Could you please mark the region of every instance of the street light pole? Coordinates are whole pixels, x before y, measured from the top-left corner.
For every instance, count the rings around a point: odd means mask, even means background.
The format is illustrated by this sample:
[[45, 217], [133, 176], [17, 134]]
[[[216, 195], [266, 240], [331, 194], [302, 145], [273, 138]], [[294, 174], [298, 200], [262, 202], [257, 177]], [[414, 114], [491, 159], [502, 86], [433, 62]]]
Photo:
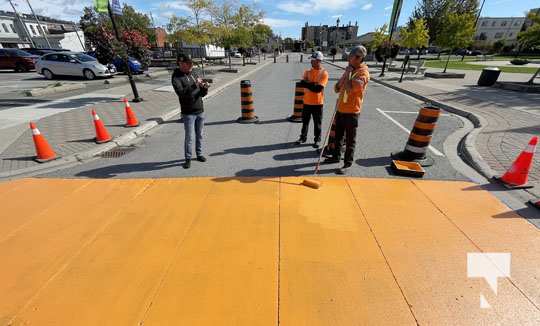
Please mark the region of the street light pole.
[[[128, 59], [127, 48], [125, 53], [123, 53], [123, 58], [130, 85], [131, 85], [132, 90], [134, 97], [135, 98], [131, 101], [134, 102], [139, 102], [143, 101], [143, 99], [139, 97], [138, 91], [130, 68]], [[121, 42], [120, 36], [117, 27], [112, 10], [109, 0], [108, 3], [108, 10], [109, 14], [116, 37], [119, 42]]]
[[18, 13], [13, 3], [12, 4], [12, 0], [8, 0], [14, 11], [15, 15], [19, 20], [20, 24], [21, 24], [24, 31], [28, 39], [32, 45], [34, 48], [35, 46], [35, 44], [28, 30], [27, 29], [25, 24], [23, 20]]
[[45, 29], [42, 26], [42, 25], [34, 11], [30, 3], [30, 0], [26, 0], [27, 3], [38, 25], [39, 29], [41, 29], [42, 32], [47, 44], [49, 48], [52, 48], [48, 38], [46, 34], [47, 33]]

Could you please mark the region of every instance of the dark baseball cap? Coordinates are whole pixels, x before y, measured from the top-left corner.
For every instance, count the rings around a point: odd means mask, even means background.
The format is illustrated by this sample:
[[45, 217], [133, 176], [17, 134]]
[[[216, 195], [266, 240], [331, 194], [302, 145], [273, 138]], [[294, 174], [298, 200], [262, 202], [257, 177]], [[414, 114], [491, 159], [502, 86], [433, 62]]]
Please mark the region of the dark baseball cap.
[[192, 63], [192, 59], [190, 54], [180, 53], [177, 56], [177, 61], [180, 62], [188, 63]]

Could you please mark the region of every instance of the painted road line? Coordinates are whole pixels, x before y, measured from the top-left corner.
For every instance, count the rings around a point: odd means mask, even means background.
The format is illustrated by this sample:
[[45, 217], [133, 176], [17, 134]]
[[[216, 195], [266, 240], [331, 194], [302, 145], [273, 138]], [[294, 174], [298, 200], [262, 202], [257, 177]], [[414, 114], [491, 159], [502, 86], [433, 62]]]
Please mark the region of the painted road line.
[[[277, 325], [278, 307], [278, 258], [279, 186], [279, 179], [256, 179], [217, 178], [205, 180], [213, 185], [212, 191], [176, 255], [172, 266], [141, 324], [148, 325], [167, 325], [172, 321], [178, 325]], [[187, 190], [196, 181], [182, 180]]]
[[[496, 241], [496, 237], [484, 229], [486, 220], [476, 219], [470, 223], [468, 228], [459, 228], [448, 220], [445, 212], [430, 200], [430, 190], [420, 191], [416, 185], [424, 182], [407, 180], [371, 179], [349, 179], [353, 192], [385, 254], [400, 286], [411, 305], [419, 325], [508, 325], [533, 325], [540, 320], [540, 312], [505, 278], [498, 278], [498, 292], [496, 296], [482, 278], [467, 278], [467, 253], [488, 252], [470, 241], [468, 234], [476, 229], [482, 230], [482, 236]], [[474, 205], [480, 197], [473, 191], [457, 190], [466, 193], [467, 201]], [[484, 293], [493, 309], [480, 309], [479, 295]], [[532, 228], [520, 229], [520, 234], [529, 240], [537, 233]], [[531, 269], [535, 262], [529, 262], [528, 271], [537, 277], [540, 273]], [[510, 223], [498, 223], [497, 228], [502, 232]], [[462, 203], [450, 200], [447, 205], [458, 206]], [[522, 225], [529, 223], [513, 214]], [[439, 191], [448, 191], [448, 187], [439, 190], [442, 183], [434, 187]], [[504, 236], [508, 242], [516, 235], [508, 235]], [[483, 210], [483, 218], [490, 218]]]
[[[417, 114], [420, 112], [416, 111], [415, 112], [409, 111], [398, 111], [384, 110], [380, 110], [383, 112], [388, 113], [405, 114]], [[451, 116], [448, 114], [441, 114], [438, 116]]]
[[[286, 178], [286, 183], [282, 184], [281, 208], [280, 321], [281, 325], [306, 325], [315, 326], [338, 325], [415, 325], [415, 321], [389, 270], [379, 249], [362, 217], [362, 212], [357, 206], [344, 178], [325, 178], [320, 189], [312, 191], [296, 186], [303, 180], [299, 178]], [[389, 306], [393, 312], [388, 313]]]
[[[375, 109], [395, 124], [401, 129], [408, 134], [410, 134], [411, 131], [409, 130], [396, 120], [382, 110], [378, 108]], [[431, 150], [435, 155], [443, 157], [445, 156], [444, 154], [435, 148], [433, 146], [429, 145], [429, 150]]]
[[[276, 325], [277, 317], [283, 325], [338, 325], [389, 324], [424, 325], [539, 325], [540, 311], [535, 305], [539, 296], [540, 263], [538, 230], [477, 185], [466, 182], [354, 178], [320, 178], [323, 186], [317, 190], [298, 185], [303, 178], [291, 177], [278, 179], [240, 178], [130, 179], [87, 180], [33, 179], [0, 183], [1, 192], [12, 197], [0, 197], [2, 207], [24, 188], [27, 201], [39, 215], [7, 241], [0, 243], [0, 260], [10, 268], [0, 269], [0, 323], [16, 325], [155, 325], [180, 320], [182, 325]], [[506, 252], [512, 254], [511, 277], [498, 278], [498, 292], [494, 293], [483, 278], [467, 278], [467, 256], [469, 252]], [[51, 207], [48, 202], [31, 200], [48, 184], [50, 193], [69, 193]], [[6, 222], [5, 215], [17, 217], [20, 203], [1, 212], [0, 231]], [[484, 295], [492, 308], [480, 309], [480, 295]], [[14, 193], [4, 190], [14, 185]]]

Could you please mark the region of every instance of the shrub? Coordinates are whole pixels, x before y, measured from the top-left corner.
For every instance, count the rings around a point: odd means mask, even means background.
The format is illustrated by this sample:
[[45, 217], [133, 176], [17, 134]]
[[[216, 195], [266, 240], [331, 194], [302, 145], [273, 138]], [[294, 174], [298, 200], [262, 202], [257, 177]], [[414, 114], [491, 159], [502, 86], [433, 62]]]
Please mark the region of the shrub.
[[514, 65], [525, 65], [529, 63], [530, 62], [526, 59], [513, 59], [513, 60], [509, 62]]

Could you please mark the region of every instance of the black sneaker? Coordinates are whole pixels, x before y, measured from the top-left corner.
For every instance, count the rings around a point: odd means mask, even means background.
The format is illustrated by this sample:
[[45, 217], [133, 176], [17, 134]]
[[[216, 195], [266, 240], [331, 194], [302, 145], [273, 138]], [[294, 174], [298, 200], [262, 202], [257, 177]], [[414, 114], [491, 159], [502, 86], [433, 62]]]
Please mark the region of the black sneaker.
[[349, 169], [352, 165], [351, 163], [345, 163], [344, 166], [336, 170], [336, 174], [341, 175], [346, 175]]
[[302, 138], [301, 138], [295, 142], [295, 145], [300, 145], [305, 143], [306, 141], [306, 139]]
[[326, 158], [323, 162], [325, 164], [330, 164], [339, 163], [340, 161], [340, 159], [335, 157], [328, 157], [330, 158]]
[[197, 161], [202, 162], [206, 162], [207, 160], [204, 156], [200, 155], [201, 156], [197, 156]]
[[313, 148], [318, 149], [320, 146], [320, 140], [315, 140], [313, 145], [312, 146]]
[[191, 159], [186, 159], [183, 165], [184, 170], [185, 169], [189, 169], [191, 166]]

